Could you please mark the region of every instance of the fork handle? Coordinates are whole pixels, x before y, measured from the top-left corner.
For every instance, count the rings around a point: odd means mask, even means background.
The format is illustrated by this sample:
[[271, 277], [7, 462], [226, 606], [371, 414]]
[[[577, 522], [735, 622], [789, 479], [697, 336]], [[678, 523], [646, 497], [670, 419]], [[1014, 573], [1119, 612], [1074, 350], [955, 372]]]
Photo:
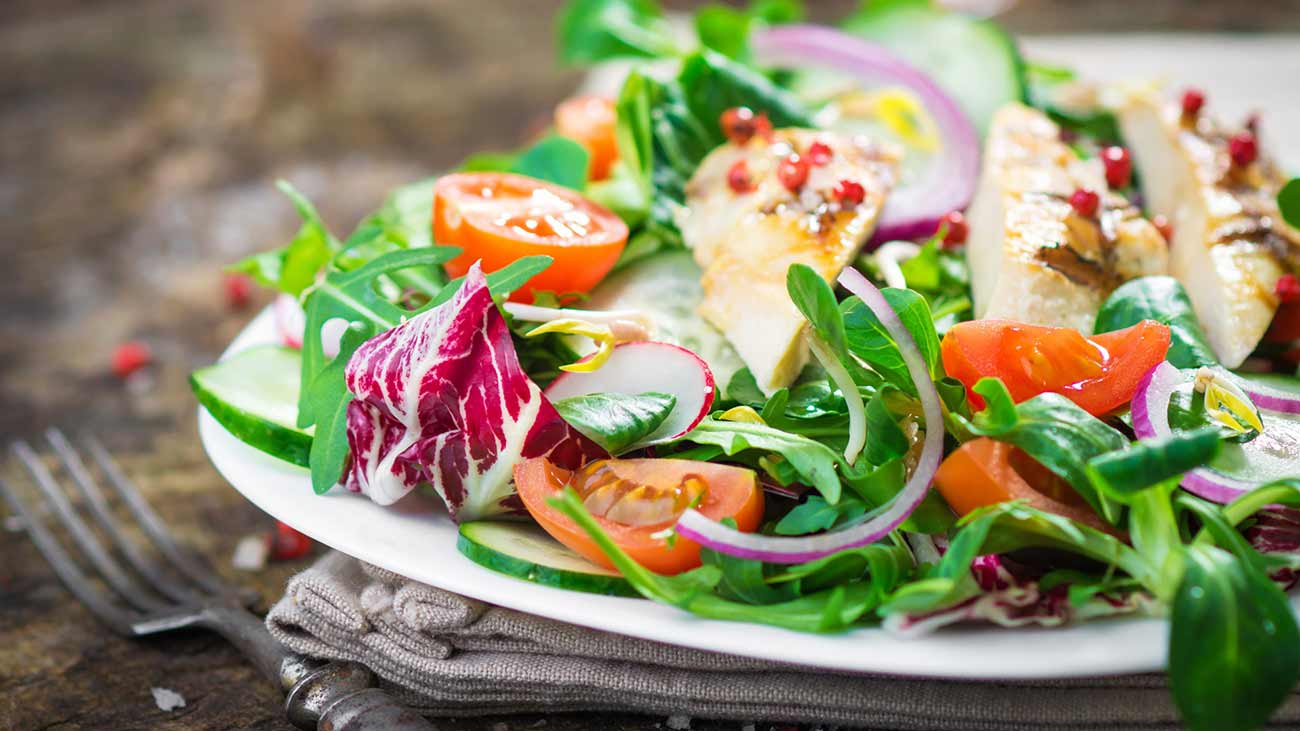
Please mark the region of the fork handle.
[[304, 665], [301, 658], [289, 658], [285, 668], [292, 666], [297, 670], [284, 673], [285, 680], [304, 672], [289, 689], [285, 704], [287, 718], [297, 727], [306, 731], [329, 729], [333, 731], [435, 731], [436, 727], [381, 689], [374, 686], [374, 675], [358, 662], [330, 662], [314, 667]]

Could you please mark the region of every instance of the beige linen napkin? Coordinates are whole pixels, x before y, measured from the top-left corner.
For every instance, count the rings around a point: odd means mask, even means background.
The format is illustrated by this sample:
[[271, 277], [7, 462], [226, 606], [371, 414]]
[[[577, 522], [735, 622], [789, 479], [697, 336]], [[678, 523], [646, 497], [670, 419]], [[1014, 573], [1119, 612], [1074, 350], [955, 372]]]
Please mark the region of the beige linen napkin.
[[[487, 604], [410, 580], [333, 552], [289, 581], [286, 593], [266, 618], [271, 633], [289, 648], [311, 656], [363, 662], [411, 705], [429, 716], [460, 716], [524, 712], [615, 711], [757, 721], [836, 724], [876, 729], [1055, 729], [1178, 728], [1177, 716], [1161, 675], [1055, 681], [970, 682], [849, 674], [698, 651], [579, 627]], [[1275, 716], [1273, 728], [1300, 728], [1300, 696], [1293, 695]]]

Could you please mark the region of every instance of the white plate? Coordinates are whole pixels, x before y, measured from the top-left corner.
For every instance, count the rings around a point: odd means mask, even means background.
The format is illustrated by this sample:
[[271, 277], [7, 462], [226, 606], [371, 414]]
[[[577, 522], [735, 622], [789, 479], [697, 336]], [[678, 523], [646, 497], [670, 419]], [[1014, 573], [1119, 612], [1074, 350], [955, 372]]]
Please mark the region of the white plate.
[[[339, 488], [323, 496], [314, 496], [306, 470], [275, 459], [236, 440], [203, 409], [199, 410], [199, 430], [202, 443], [221, 475], [259, 508], [320, 542], [365, 561], [419, 581], [505, 607], [612, 632], [696, 648], [834, 669], [923, 676], [980, 679], [1005, 678], [1053, 678], [1152, 671], [1162, 669], [1166, 652], [1166, 622], [1156, 619], [1109, 620], [1056, 629], [951, 628], [923, 637], [903, 639], [878, 629], [860, 629], [837, 635], [812, 635], [758, 625], [700, 619], [676, 609], [644, 600], [601, 596], [547, 587], [496, 573], [466, 559], [456, 550], [456, 528], [435, 498], [415, 493], [387, 509]], [[272, 314], [269, 309], [257, 317], [231, 345], [227, 353], [276, 340]]]

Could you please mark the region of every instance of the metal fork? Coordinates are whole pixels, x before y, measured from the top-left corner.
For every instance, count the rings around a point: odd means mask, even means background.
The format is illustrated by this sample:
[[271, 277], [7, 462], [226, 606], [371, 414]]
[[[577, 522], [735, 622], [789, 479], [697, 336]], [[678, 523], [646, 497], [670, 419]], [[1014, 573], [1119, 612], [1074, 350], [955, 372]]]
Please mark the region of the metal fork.
[[[22, 440], [10, 444], [12, 454], [26, 469], [43, 498], [41, 511], [34, 509], [0, 476], [0, 492], [24, 524], [25, 530], [67, 588], [97, 617], [121, 636], [140, 637], [187, 628], [203, 628], [217, 632], [234, 645], [269, 679], [286, 692], [285, 710], [290, 721], [300, 729], [428, 731], [435, 727], [375, 686], [371, 671], [357, 663], [315, 661], [289, 652], [273, 639], [261, 621], [245, 608], [257, 600], [255, 594], [229, 586], [199, 558], [176, 543], [161, 520], [95, 439], [85, 438], [84, 447], [147, 538], [151, 552], [129, 538], [111, 512], [107, 498], [80, 455], [61, 432], [53, 428], [45, 433], [50, 446], [100, 530], [109, 537], [112, 548], [107, 548], [32, 447]], [[71, 537], [76, 548], [103, 581], [105, 589], [96, 586], [46, 524], [42, 515], [52, 515]]]

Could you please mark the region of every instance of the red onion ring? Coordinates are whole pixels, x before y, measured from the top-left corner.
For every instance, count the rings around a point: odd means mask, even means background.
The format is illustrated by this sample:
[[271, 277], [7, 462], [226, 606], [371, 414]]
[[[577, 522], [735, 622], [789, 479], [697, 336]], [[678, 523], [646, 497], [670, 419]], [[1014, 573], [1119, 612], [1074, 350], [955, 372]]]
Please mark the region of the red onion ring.
[[839, 283], [862, 300], [875, 315], [895, 342], [916, 386], [926, 427], [923, 445], [916, 467], [905, 485], [886, 509], [866, 522], [838, 531], [808, 536], [782, 537], [740, 532], [711, 520], [695, 509], [686, 511], [675, 526], [681, 536], [718, 552], [733, 556], [783, 564], [802, 563], [876, 542], [898, 527], [916, 508], [925, 497], [942, 458], [945, 431], [941, 403], [924, 358], [911, 334], [877, 288], [855, 269], [847, 267], [839, 278]]
[[[1166, 361], [1162, 361], [1147, 374], [1139, 384], [1131, 406], [1132, 419], [1135, 433], [1142, 439], [1166, 437], [1173, 433], [1168, 420], [1168, 409], [1174, 390], [1187, 380], [1178, 369]], [[1184, 475], [1180, 485], [1193, 494], [1220, 504], [1226, 504], [1257, 486], [1207, 468], [1197, 468]]]
[[951, 211], [965, 209], [973, 196], [979, 172], [980, 146], [978, 133], [958, 104], [927, 75], [894, 55], [883, 47], [834, 29], [808, 25], [785, 25], [758, 33], [751, 41], [755, 54], [760, 63], [793, 67], [818, 66], [843, 72], [871, 85], [900, 85], [916, 94], [936, 123], [943, 149], [921, 179], [906, 188], [894, 191], [887, 200], [868, 248], [889, 240], [927, 237], [935, 233], [943, 216]]

